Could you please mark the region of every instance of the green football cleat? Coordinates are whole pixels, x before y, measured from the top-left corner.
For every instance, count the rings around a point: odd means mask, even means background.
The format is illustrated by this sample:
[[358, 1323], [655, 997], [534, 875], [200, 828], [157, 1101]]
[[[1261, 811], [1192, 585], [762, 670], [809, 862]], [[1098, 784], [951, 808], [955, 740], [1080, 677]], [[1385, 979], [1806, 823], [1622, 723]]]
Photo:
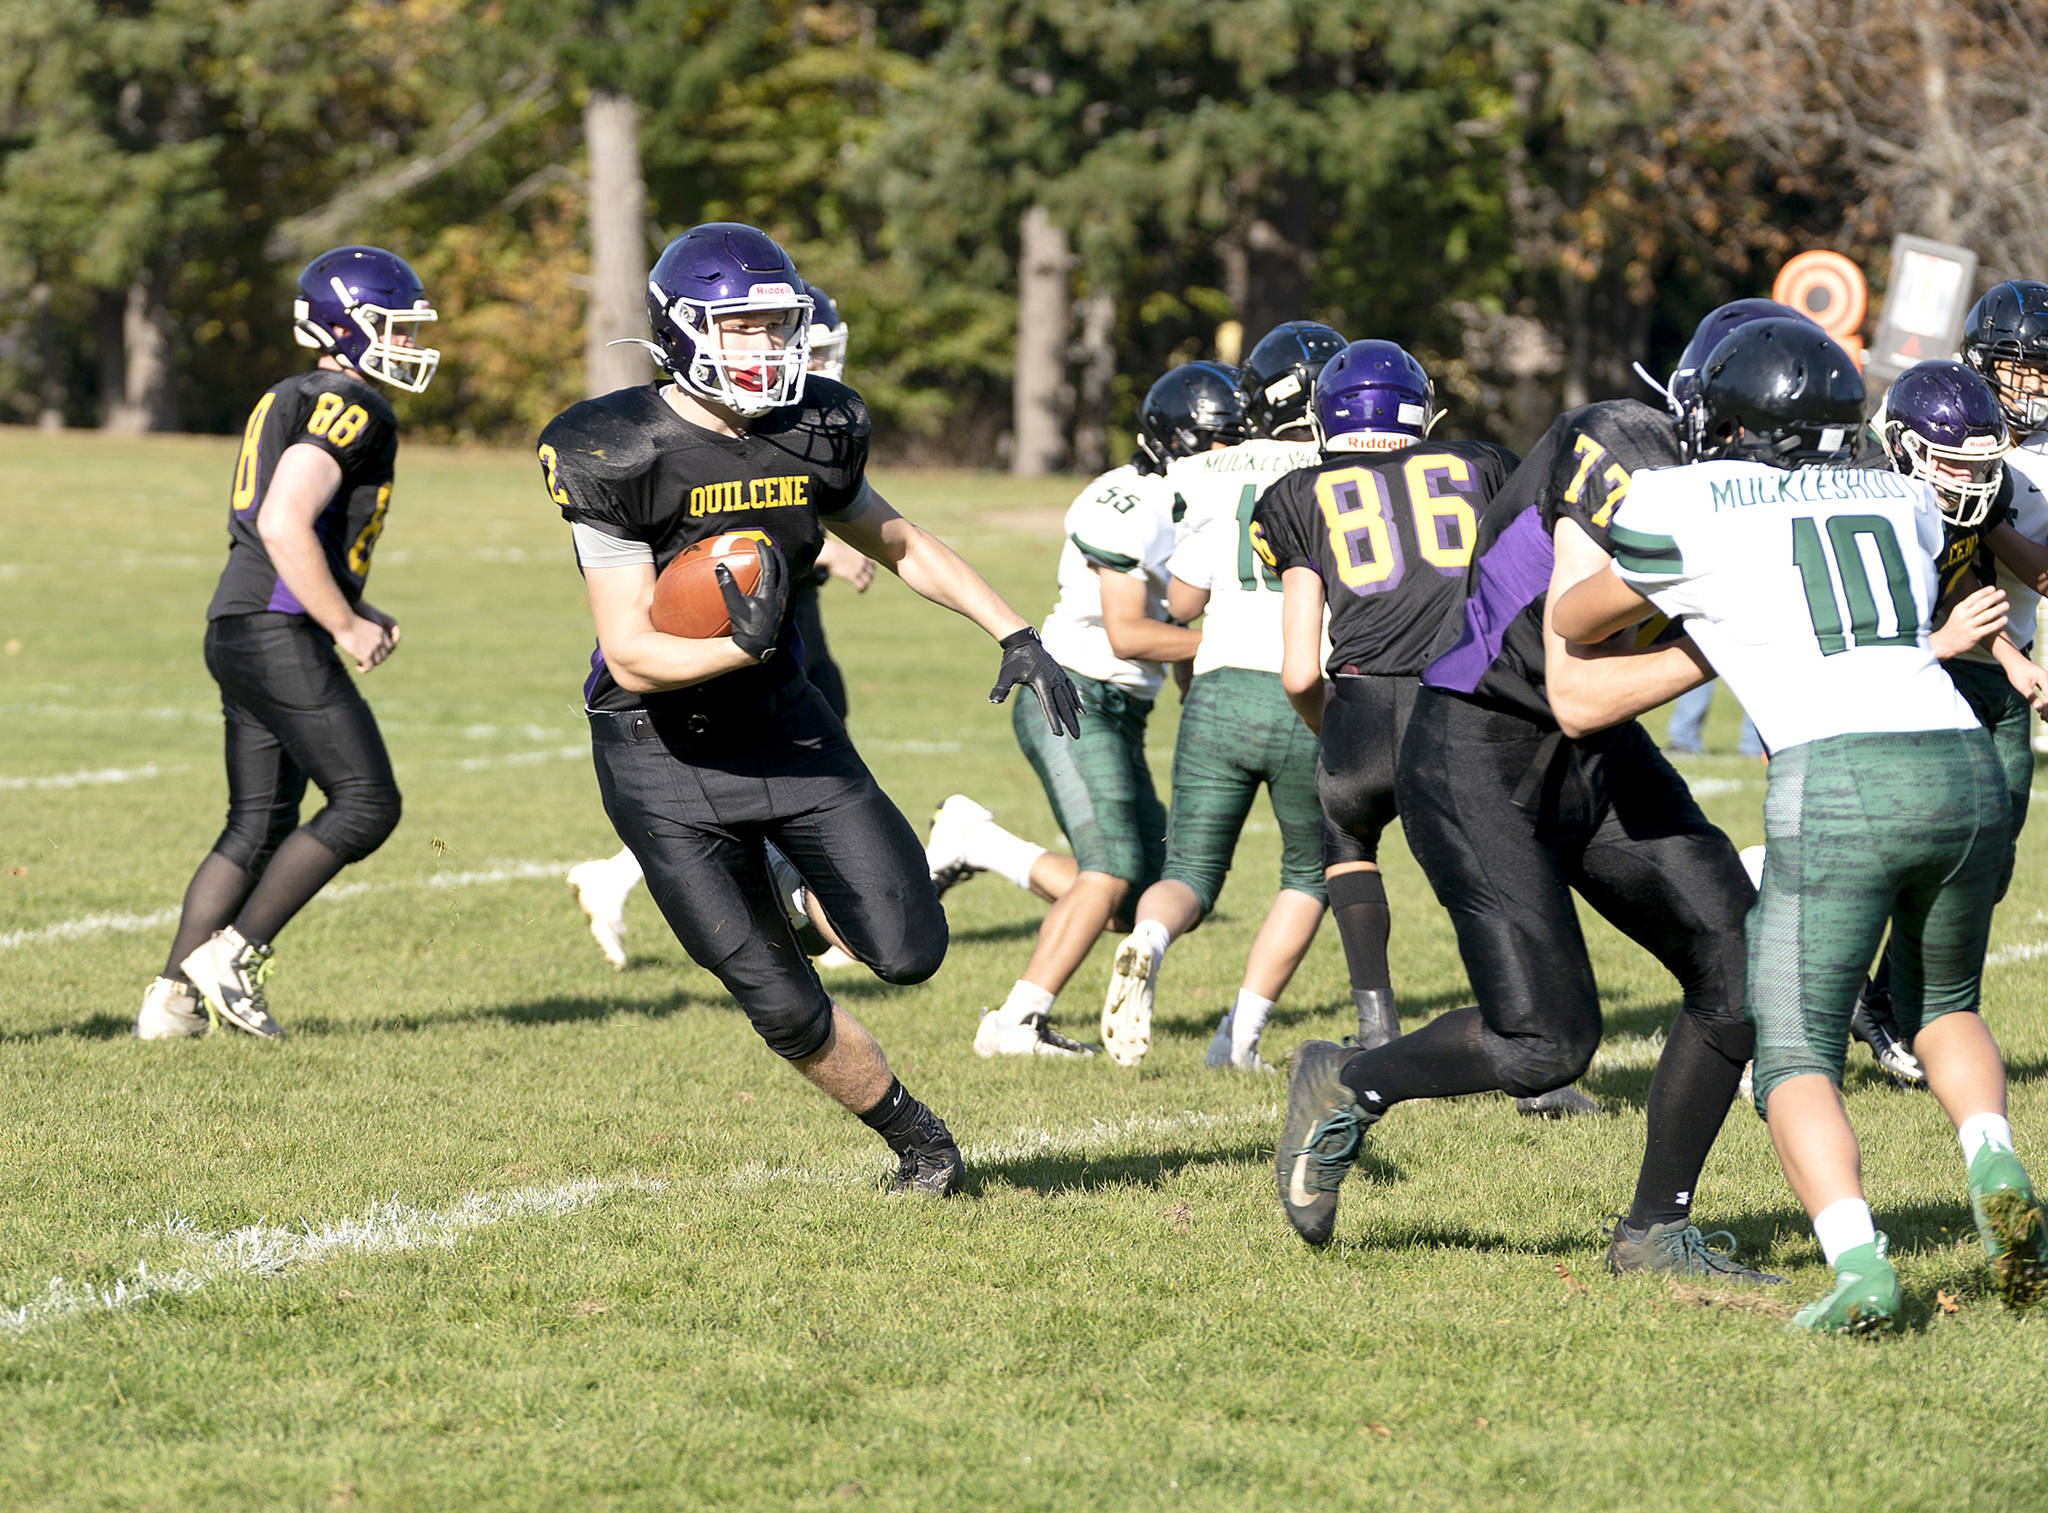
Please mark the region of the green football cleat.
[[1338, 1075], [1353, 1052], [1329, 1041], [1312, 1040], [1300, 1044], [1289, 1059], [1288, 1106], [1276, 1153], [1277, 1193], [1288, 1221], [1304, 1241], [1313, 1246], [1328, 1244], [1334, 1230], [1338, 1190], [1358, 1156], [1363, 1134], [1378, 1117], [1368, 1114]]
[[1616, 1214], [1605, 1232], [1609, 1242], [1604, 1261], [1609, 1272], [1618, 1275], [1641, 1272], [1658, 1272], [1706, 1281], [1764, 1285], [1781, 1285], [1783, 1278], [1743, 1265], [1737, 1258], [1732, 1234], [1722, 1230], [1706, 1236], [1696, 1226], [1679, 1219], [1638, 1229]]
[[1830, 1293], [1797, 1311], [1789, 1327], [1815, 1332], [1869, 1335], [1896, 1329], [1903, 1304], [1897, 1273], [1885, 1257], [1888, 1239], [1880, 1232], [1872, 1243], [1844, 1252], [1835, 1263], [1836, 1285]]
[[2048, 1292], [2048, 1224], [2025, 1171], [2012, 1152], [1986, 1147], [1971, 1160], [1968, 1179], [1972, 1210], [2000, 1296], [2009, 1308], [2020, 1311], [2037, 1305]]

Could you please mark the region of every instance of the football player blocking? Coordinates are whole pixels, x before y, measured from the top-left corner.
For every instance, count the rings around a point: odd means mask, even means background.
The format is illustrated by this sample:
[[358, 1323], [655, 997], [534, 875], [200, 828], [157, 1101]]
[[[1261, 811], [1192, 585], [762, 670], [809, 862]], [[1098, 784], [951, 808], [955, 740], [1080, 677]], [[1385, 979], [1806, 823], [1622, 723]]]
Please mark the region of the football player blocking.
[[[148, 987], [133, 1031], [139, 1039], [162, 1040], [204, 1034], [212, 1023], [273, 1041], [285, 1033], [269, 1010], [264, 985], [278, 932], [345, 866], [377, 850], [399, 821], [400, 797], [377, 723], [339, 658], [366, 676], [398, 647], [399, 624], [361, 596], [392, 497], [397, 420], [379, 385], [419, 393], [431, 382], [440, 354], [415, 344], [414, 327], [437, 317], [411, 267], [385, 249], [350, 245], [320, 254], [299, 274], [294, 331], [298, 344], [321, 353], [314, 368], [270, 388], [250, 413], [231, 482], [229, 555], [207, 613], [206, 664], [221, 691], [229, 790], [227, 824], [189, 883], [165, 969]], [[326, 806], [300, 826], [300, 806], [309, 777], [325, 794]]]
[[[946, 921], [915, 834], [877, 785], [799, 659], [788, 584], [812, 569], [827, 528], [926, 598], [971, 620], [1001, 644], [995, 701], [1024, 682], [1056, 739], [1080, 725], [1074, 690], [1027, 624], [955, 553], [892, 510], [866, 480], [869, 420], [857, 393], [807, 369], [809, 295], [786, 253], [761, 231], [731, 222], [696, 227], [669, 243], [649, 276], [650, 348], [668, 379], [573, 405], [542, 432], [538, 452], [547, 493], [569, 523], [596, 630], [597, 650], [584, 691], [600, 791], [614, 828], [640, 864], [652, 897], [691, 959], [717, 976], [770, 1048], [877, 1133], [899, 1158], [891, 1192], [950, 1193], [964, 1176], [959, 1148], [942, 1120], [902, 1088], [873, 1037], [830, 998], [796, 939], [770, 871], [769, 846], [789, 860], [855, 957], [892, 984], [925, 981], [939, 968], [947, 945]], [[690, 544], [737, 528], [763, 536], [761, 580], [749, 594], [720, 572], [730, 631], [694, 640], [656, 631], [649, 616], [658, 570]]]
[[1590, 647], [1655, 610], [1683, 620], [1694, 642], [1749, 709], [1773, 754], [1765, 803], [1767, 851], [1748, 943], [1748, 1000], [1757, 1031], [1755, 1097], [1788, 1180], [1836, 1274], [1835, 1289], [1794, 1316], [1799, 1328], [1872, 1332], [1897, 1325], [1902, 1290], [1861, 1190], [1859, 1152], [1838, 1093], [1849, 1012], [1888, 918], [1894, 922], [1893, 1006], [1960, 1141], [1973, 1214], [2003, 1298], [2018, 1309], [2039, 1301], [2048, 1278], [2048, 1234], [2005, 1118], [2005, 1075], [1997, 1048], [1978, 1013], [1985, 942], [2008, 851], [2010, 815], [2005, 780], [1987, 732], [1928, 647], [1944, 528], [1935, 490], [1922, 480], [1847, 468], [1862, 418], [1863, 386], [1853, 361], [1813, 327], [1771, 319], [1735, 331], [1710, 354], [1688, 422], [1689, 465], [1640, 478], [1613, 518], [1614, 564], [1564, 593], [1552, 612], [1559, 634]]
[[[790, 588], [791, 616], [803, 650], [805, 673], [843, 723], [849, 715], [844, 681], [827, 642], [819, 601], [821, 585], [830, 577], [846, 581], [858, 593], [866, 593], [876, 573], [873, 562], [840, 540], [829, 538], [820, 546], [814, 571], [797, 577]], [[608, 962], [616, 971], [627, 968], [624, 909], [632, 892], [643, 880], [639, 862], [628, 847], [613, 856], [580, 863], [570, 869], [566, 879], [588, 920], [591, 934]], [[786, 857], [769, 847], [770, 868], [800, 940], [821, 969], [859, 965], [843, 947]], [[849, 330], [835, 303], [818, 285], [807, 280], [802, 285], [810, 300], [806, 370], [836, 381], [844, 378]]]

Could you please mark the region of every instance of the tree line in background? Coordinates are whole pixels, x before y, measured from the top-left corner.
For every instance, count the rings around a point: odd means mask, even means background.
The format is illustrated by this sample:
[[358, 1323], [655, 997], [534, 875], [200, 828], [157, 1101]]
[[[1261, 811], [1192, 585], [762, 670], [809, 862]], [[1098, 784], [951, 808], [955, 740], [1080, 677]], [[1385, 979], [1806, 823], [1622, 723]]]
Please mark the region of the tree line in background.
[[645, 377], [642, 357], [603, 339], [644, 333], [642, 277], [666, 238], [702, 220], [759, 224], [836, 300], [853, 331], [851, 375], [875, 409], [883, 454], [899, 461], [1090, 469], [1120, 454], [1145, 387], [1163, 369], [1300, 315], [1405, 344], [1435, 373], [1455, 431], [1525, 445], [1559, 407], [1632, 390], [1631, 362], [1666, 369], [1698, 314], [1724, 298], [1764, 292], [1783, 258], [1813, 245], [1849, 253], [1882, 290], [1889, 239], [1902, 230], [1974, 247], [1990, 279], [2048, 275], [2048, 12], [2042, 0], [1187, 0], [957, 0], [864, 4], [745, 0], [3, 0], [0, 25], [0, 419], [49, 425], [232, 432], [260, 391], [306, 359], [290, 342], [291, 280], [307, 256], [337, 242], [374, 241], [411, 259], [441, 311], [442, 374], [406, 411], [417, 435], [518, 444], [583, 392]]

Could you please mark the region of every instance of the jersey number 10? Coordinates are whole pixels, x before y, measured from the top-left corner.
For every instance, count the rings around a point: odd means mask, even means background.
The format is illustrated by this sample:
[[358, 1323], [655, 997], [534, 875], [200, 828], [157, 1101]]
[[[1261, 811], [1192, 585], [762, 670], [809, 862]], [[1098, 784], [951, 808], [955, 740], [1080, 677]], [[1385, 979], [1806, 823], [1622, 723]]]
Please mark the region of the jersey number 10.
[[[1891, 523], [1880, 515], [1844, 515], [1827, 520], [1825, 544], [1816, 521], [1806, 516], [1793, 519], [1793, 560], [1800, 573], [1813, 627], [1824, 657], [1847, 651], [1849, 644], [1833, 581], [1838, 577], [1848, 612], [1847, 631], [1857, 647], [1912, 646], [1918, 642], [1919, 616], [1904, 558]], [[1893, 635], [1880, 635], [1879, 611], [1860, 544], [1862, 537], [1870, 540], [1882, 565], [1897, 627]]]

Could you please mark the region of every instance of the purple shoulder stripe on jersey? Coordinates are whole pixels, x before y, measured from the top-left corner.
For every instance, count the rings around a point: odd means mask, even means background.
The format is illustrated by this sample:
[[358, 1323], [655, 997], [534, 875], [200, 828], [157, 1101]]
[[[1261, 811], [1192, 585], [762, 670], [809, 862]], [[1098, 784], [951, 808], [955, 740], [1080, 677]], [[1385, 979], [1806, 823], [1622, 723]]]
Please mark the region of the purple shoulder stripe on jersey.
[[306, 614], [304, 606], [289, 589], [281, 577], [276, 580], [265, 611], [292, 614]]
[[1458, 643], [1425, 667], [1420, 680], [1425, 686], [1472, 694], [1500, 654], [1504, 638], [1513, 620], [1548, 589], [1555, 554], [1550, 536], [1543, 528], [1538, 508], [1533, 505], [1523, 511], [1483, 554], [1464, 611], [1464, 627]]

